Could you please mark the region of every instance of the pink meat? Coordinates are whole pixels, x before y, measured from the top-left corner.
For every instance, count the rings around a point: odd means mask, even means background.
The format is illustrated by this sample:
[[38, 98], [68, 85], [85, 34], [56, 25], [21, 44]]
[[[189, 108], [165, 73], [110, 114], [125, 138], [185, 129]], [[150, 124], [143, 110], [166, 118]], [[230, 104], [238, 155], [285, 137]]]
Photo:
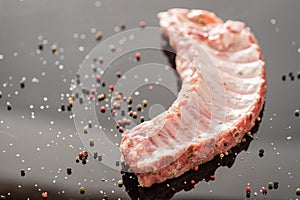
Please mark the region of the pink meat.
[[188, 171], [194, 166], [204, 163], [212, 159], [217, 155], [228, 150], [240, 142], [244, 135], [251, 130], [263, 106], [266, 88], [264, 63], [260, 49], [255, 38], [248, 27], [243, 22], [233, 21], [222, 22], [214, 13], [201, 10], [172, 9], [166, 12], [159, 13], [160, 24], [171, 45], [177, 53], [176, 62], [176, 68], [182, 79], [182, 88], [176, 100], [168, 110], [154, 118], [139, 125], [124, 134], [121, 145], [121, 150], [125, 161], [136, 174], [141, 186], [148, 187], [155, 183], [159, 183], [169, 179], [177, 177]]

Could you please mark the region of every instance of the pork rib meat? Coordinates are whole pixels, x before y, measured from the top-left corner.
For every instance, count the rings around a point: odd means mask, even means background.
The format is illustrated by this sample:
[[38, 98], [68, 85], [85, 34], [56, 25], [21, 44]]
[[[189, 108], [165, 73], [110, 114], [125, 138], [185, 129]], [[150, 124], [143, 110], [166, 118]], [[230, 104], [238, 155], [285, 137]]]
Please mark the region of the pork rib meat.
[[[160, 24], [164, 34], [169, 39], [169, 43], [176, 52], [176, 68], [182, 80], [182, 87], [175, 101], [168, 110], [149, 121], [140, 124], [124, 134], [120, 148], [125, 161], [137, 176], [141, 186], [147, 187], [181, 175], [195, 166], [206, 162], [212, 159], [217, 155], [227, 151], [241, 141], [244, 135], [251, 130], [263, 106], [266, 88], [266, 80], [264, 64], [261, 51], [255, 38], [248, 27], [242, 22], [229, 20], [225, 23], [212, 12], [201, 10], [177, 9], [159, 13]], [[210, 61], [204, 62], [205, 59]]]

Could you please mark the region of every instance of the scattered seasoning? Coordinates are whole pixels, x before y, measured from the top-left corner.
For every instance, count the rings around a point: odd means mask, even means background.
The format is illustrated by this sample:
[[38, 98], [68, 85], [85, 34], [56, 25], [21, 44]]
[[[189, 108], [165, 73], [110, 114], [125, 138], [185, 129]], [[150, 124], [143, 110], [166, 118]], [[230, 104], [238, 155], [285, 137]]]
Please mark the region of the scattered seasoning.
[[259, 156], [262, 157], [264, 156], [264, 151], [265, 150], [261, 149], [259, 151]]
[[127, 98], [127, 103], [130, 104], [132, 104], [132, 98], [130, 97]]
[[259, 117], [255, 120], [257, 120], [257, 122], [261, 122], [261, 118]]
[[79, 163], [80, 160], [78, 156], [75, 158], [76, 163]]
[[96, 80], [99, 84], [100, 83], [101, 77], [99, 74], [97, 75], [96, 76]]
[[71, 168], [67, 168], [67, 174], [70, 175], [72, 174], [72, 169]]
[[132, 111], [132, 106], [130, 105], [128, 105], [128, 112]]
[[102, 93], [98, 95], [98, 101], [101, 101], [105, 99], [105, 95], [106, 94]]
[[215, 180], [215, 176], [213, 175], [211, 175], [210, 178], [211, 180]]
[[100, 31], [98, 31], [95, 36], [96, 40], [98, 40], [98, 41], [102, 39], [103, 35], [104, 34]]
[[63, 103], [61, 106], [61, 110], [64, 111], [65, 111], [65, 105]]
[[294, 79], [294, 76], [290, 76], [291, 81], [295, 80]]
[[282, 75], [282, 81], [285, 81], [286, 79], [286, 75]]
[[244, 143], [246, 142], [246, 138], [242, 138], [241, 142]]
[[72, 110], [72, 106], [68, 105], [67, 108], [68, 111], [71, 111]]
[[289, 74], [289, 77], [292, 77], [293, 76], [293, 72], [289, 72], [288, 76]]
[[85, 126], [84, 129], [84, 134], [88, 134], [88, 126]]
[[198, 171], [199, 170], [199, 166], [194, 166], [193, 169], [194, 171]]
[[22, 89], [25, 88], [25, 80], [21, 80], [20, 82], [20, 86]]
[[118, 161], [116, 161], [116, 166], [119, 166], [120, 164], [120, 162]]
[[84, 187], [80, 187], [80, 194], [85, 194], [86, 189]]
[[94, 145], [94, 139], [90, 139], [90, 147], [93, 147]]
[[222, 152], [220, 155], [220, 158], [223, 158], [224, 156], [224, 154]]
[[119, 132], [122, 133], [124, 132], [124, 129], [121, 125], [119, 128]]
[[43, 192], [41, 195], [43, 199], [47, 199], [48, 197], [48, 193], [47, 192]]
[[139, 103], [136, 107], [138, 111], [141, 111], [142, 109], [142, 105], [140, 104]]
[[122, 187], [123, 185], [123, 180], [118, 180], [118, 182], [117, 182], [119, 187]]
[[117, 77], [120, 78], [121, 78], [122, 74], [119, 70], [116, 74]]
[[249, 193], [251, 192], [251, 187], [249, 186], [246, 187], [246, 192], [250, 192]]
[[145, 121], [144, 116], [141, 116], [140, 118], [140, 122], [143, 123]]
[[51, 47], [52, 54], [53, 52], [54, 54], [57, 50], [57, 45], [55, 44], [54, 43]]
[[105, 113], [106, 109], [105, 105], [104, 107], [103, 105], [100, 109], [101, 112], [104, 113]]
[[141, 56], [141, 55], [138, 51], [136, 54], [135, 52], [135, 57], [137, 60], [138, 62], [140, 60]]
[[297, 78], [300, 79], [300, 71], [298, 71], [297, 74]]
[[70, 97], [68, 99], [68, 104], [71, 108], [73, 105], [73, 99], [74, 98]]
[[265, 196], [266, 195], [268, 191], [267, 190], [265, 187], [262, 187], [262, 192]]
[[279, 183], [280, 182], [276, 181], [274, 183], [274, 189], [278, 189], [279, 185]]
[[25, 169], [21, 169], [20, 172], [21, 176], [25, 176]]
[[114, 85], [109, 85], [109, 90], [112, 91], [114, 90]]
[[151, 85], [148, 87], [149, 91], [152, 91], [153, 90], [153, 86]]
[[273, 182], [269, 182], [268, 185], [268, 187], [270, 190], [273, 189]]
[[0, 197], [1, 200], [5, 200], [6, 198], [6, 196], [2, 195]]
[[102, 161], [102, 156], [101, 154], [98, 158], [98, 161]]
[[129, 112], [129, 116], [133, 116], [133, 111], [131, 109]]
[[300, 188], [297, 188], [296, 191], [296, 195], [299, 196], [300, 196]]
[[144, 107], [147, 107], [148, 102], [145, 98], [142, 102]]
[[43, 46], [44, 45], [40, 44], [38, 45], [38, 49], [42, 51], [43, 50]]
[[0, 91], [0, 98], [2, 98], [2, 91]]
[[127, 29], [126, 28], [126, 25], [125, 24], [121, 24], [120, 28], [123, 30]]
[[92, 128], [92, 124], [90, 120], [88, 126], [90, 128]]
[[146, 22], [145, 21], [141, 21], [139, 24], [139, 25], [141, 28], [145, 28], [146, 24]]
[[98, 152], [94, 152], [93, 156], [94, 154], [93, 158], [94, 156], [94, 159], [96, 159], [98, 158]]
[[12, 106], [10, 102], [8, 102], [6, 103], [7, 109], [7, 110], [11, 110], [12, 108]]
[[298, 109], [296, 109], [295, 112], [295, 116], [298, 117], [299, 117], [300, 113], [300, 110]]
[[100, 56], [98, 59], [100, 64], [102, 64], [104, 60], [104, 57]]
[[134, 111], [132, 114], [132, 116], [135, 120], [136, 119], [138, 114], [136, 114], [138, 113]]
[[195, 184], [195, 180], [192, 179], [191, 182], [192, 186], [193, 185]]

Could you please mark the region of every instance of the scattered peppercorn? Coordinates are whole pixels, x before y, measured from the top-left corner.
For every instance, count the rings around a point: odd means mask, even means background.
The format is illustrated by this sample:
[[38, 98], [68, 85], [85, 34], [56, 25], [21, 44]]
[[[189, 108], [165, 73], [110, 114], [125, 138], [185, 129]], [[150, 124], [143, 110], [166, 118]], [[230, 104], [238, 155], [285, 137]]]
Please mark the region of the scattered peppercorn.
[[12, 108], [12, 106], [10, 102], [8, 102], [6, 103], [7, 109], [7, 110], [11, 110]]
[[100, 109], [101, 112], [104, 113], [105, 113], [106, 109], [105, 105], [104, 107], [103, 105]]
[[145, 28], [146, 24], [146, 22], [145, 21], [141, 21], [139, 24], [139, 25], [141, 28]]
[[98, 32], [97, 32], [95, 36], [96, 40], [98, 40], [98, 41], [102, 39], [103, 35], [104, 34], [100, 31]]
[[25, 176], [25, 169], [21, 169], [20, 172], [21, 176]]
[[267, 190], [265, 187], [262, 187], [262, 192], [265, 196], [266, 195], [268, 191]]
[[127, 29], [126, 28], [126, 25], [125, 24], [121, 24], [120, 28], [123, 30]]
[[246, 142], [246, 138], [242, 138], [241, 142], [244, 143]]
[[25, 80], [21, 80], [20, 82], [20, 86], [21, 88], [25, 88]]
[[195, 184], [195, 180], [192, 179], [191, 182], [192, 186], [193, 185]]
[[90, 139], [90, 146], [93, 147], [94, 145], [94, 139]]
[[296, 191], [296, 195], [299, 196], [300, 196], [300, 188], [297, 188]]
[[72, 169], [71, 168], [67, 168], [67, 174], [70, 175], [72, 174]]
[[63, 103], [61, 106], [61, 110], [64, 111], [65, 111], [65, 105]]
[[80, 194], [85, 194], [86, 189], [84, 187], [80, 187]]
[[55, 44], [54, 43], [51, 47], [52, 53], [55, 53], [57, 50], [57, 45]]
[[273, 182], [269, 182], [268, 185], [268, 187], [270, 190], [273, 189]]
[[274, 189], [278, 189], [279, 185], [279, 182], [275, 181], [274, 184]]
[[47, 199], [48, 197], [48, 193], [47, 192], [43, 192], [41, 195], [43, 199]]
[[102, 93], [98, 95], [98, 101], [101, 101], [105, 99], [105, 95], [106, 94]]
[[44, 45], [40, 44], [38, 45], [38, 49], [42, 51], [43, 50], [43, 46]]
[[199, 166], [197, 165], [198, 166], [194, 166], [193, 169], [194, 171], [198, 171], [199, 170]]
[[136, 107], [138, 111], [141, 111], [142, 109], [142, 105], [140, 104], [139, 103]]
[[135, 52], [135, 57], [137, 61], [139, 61], [141, 57], [141, 55], [138, 51], [136, 54]]
[[2, 98], [2, 91], [0, 91], [0, 98]]
[[96, 80], [99, 84], [100, 83], [101, 77], [99, 74], [97, 75], [96, 76]]
[[121, 78], [122, 74], [119, 70], [116, 74], [117, 77], [120, 78]]
[[75, 158], [76, 163], [79, 163], [80, 159], [78, 156]]
[[112, 91], [114, 90], [114, 85], [109, 85], [109, 90]]
[[142, 102], [144, 107], [147, 107], [148, 102], [145, 98]]
[[127, 103], [130, 104], [132, 104], [132, 98], [130, 97], [127, 98]]
[[250, 192], [249, 193], [251, 192], [251, 187], [249, 186], [246, 187], [246, 192]]
[[300, 79], [300, 71], [298, 71], [297, 74], [297, 78]]
[[118, 180], [118, 182], [117, 182], [119, 187], [122, 187], [123, 185], [123, 180]]
[[88, 126], [86, 126], [82, 129], [84, 129], [84, 133], [87, 134], [88, 134]]
[[68, 105], [67, 108], [68, 111], [71, 111], [72, 110], [72, 106]]
[[145, 121], [144, 116], [141, 116], [140, 118], [140, 122], [143, 123]]
[[286, 79], [286, 75], [282, 75], [282, 81], [285, 81]]
[[136, 119], [138, 114], [136, 114], [138, 113], [134, 111], [132, 114], [132, 116], [135, 120]]
[[300, 113], [300, 110], [298, 109], [296, 109], [295, 112], [295, 116], [298, 117], [299, 117]]

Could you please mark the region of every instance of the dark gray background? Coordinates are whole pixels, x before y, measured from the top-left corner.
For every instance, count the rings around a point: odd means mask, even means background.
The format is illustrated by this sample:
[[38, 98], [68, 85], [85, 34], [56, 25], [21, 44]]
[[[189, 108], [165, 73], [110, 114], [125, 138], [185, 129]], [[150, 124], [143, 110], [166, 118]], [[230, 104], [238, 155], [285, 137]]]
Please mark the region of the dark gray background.
[[[71, 93], [69, 89], [70, 83], [83, 59], [98, 43], [91, 32], [92, 27], [102, 31], [105, 39], [115, 33], [114, 29], [124, 23], [128, 29], [139, 27], [139, 21], [145, 20], [148, 26], [159, 26], [156, 13], [176, 7], [207, 9], [213, 11], [224, 20], [229, 19], [244, 21], [250, 26], [261, 46], [266, 63], [268, 87], [263, 119], [255, 140], [251, 142], [249, 151], [240, 153], [232, 168], [219, 168], [216, 172], [216, 181], [207, 183], [203, 182], [196, 185], [194, 189], [188, 192], [178, 192], [173, 199], [245, 199], [245, 187], [249, 182], [253, 190], [258, 192], [257, 199], [296, 199], [295, 189], [300, 186], [299, 142], [300, 118], [294, 117], [294, 110], [300, 107], [299, 79], [292, 81], [281, 81], [281, 75], [299, 71], [300, 33], [299, 15], [300, 1], [296, 0], [281, 1], [277, 0], [227, 1], [214, 0], [206, 1], [184, 1], [180, 0], [166, 1], [129, 0], [125, 1], [100, 0], [101, 6], [96, 8], [95, 1], [72, 0], [66, 1], [0, 0], [0, 55], [5, 56], [0, 62], [0, 89], [3, 93], [0, 103], [0, 192], [10, 199], [40, 199], [40, 191], [48, 191], [51, 199], [100, 199], [104, 193], [112, 199], [128, 199], [129, 197], [123, 188], [114, 185], [121, 176], [119, 172], [108, 168], [93, 159], [85, 166], [74, 163], [74, 158], [82, 146], [75, 128], [73, 119], [69, 119], [70, 112], [61, 113], [57, 111], [61, 103], [61, 94]], [[274, 180], [279, 180], [279, 189], [271, 191], [264, 197], [259, 191], [261, 187]], [[38, 36], [42, 36], [49, 41], [40, 55], [35, 54], [39, 43]], [[50, 45], [57, 42], [59, 50], [62, 47], [64, 52], [52, 56]], [[153, 55], [154, 60], [168, 63], [162, 52], [161, 55]], [[18, 84], [22, 77], [26, 77], [26, 88], [21, 90]], [[86, 194], [81, 196], [79, 192], [79, 183], [87, 189]], [[6, 110], [6, 101], [10, 101], [14, 108], [10, 112]], [[56, 59], [65, 66], [61, 72], [55, 64]], [[74, 170], [72, 176], [67, 176], [65, 171], [68, 166]], [[265, 151], [265, 156], [261, 159], [257, 153], [262, 147]], [[19, 171], [26, 168], [26, 177], [21, 177]], [[40, 83], [31, 83], [32, 78], [38, 78]], [[41, 110], [40, 106], [50, 105], [48, 109]], [[35, 119], [31, 119], [31, 112], [35, 112]], [[79, 33], [79, 39], [74, 38], [74, 33]], [[84, 46], [84, 52], [79, 51], [80, 46]], [[81, 34], [85, 34], [85, 39], [80, 39]], [[43, 97], [47, 97], [48, 101], [44, 102]], [[30, 104], [35, 107], [30, 110]], [[108, 182], [102, 182], [103, 177]], [[291, 139], [287, 140], [288, 135]]]

